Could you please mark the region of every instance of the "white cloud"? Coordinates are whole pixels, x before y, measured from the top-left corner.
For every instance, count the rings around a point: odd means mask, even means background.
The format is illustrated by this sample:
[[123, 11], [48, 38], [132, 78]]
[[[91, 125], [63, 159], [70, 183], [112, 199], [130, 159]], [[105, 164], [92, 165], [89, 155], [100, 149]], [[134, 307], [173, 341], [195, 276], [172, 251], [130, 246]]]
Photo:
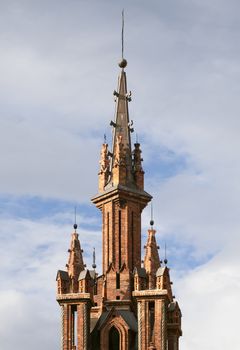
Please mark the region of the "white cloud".
[[[43, 347], [57, 349], [60, 345], [60, 325], [59, 321], [60, 317], [59, 308], [55, 300], [56, 283], [55, 278], [58, 269], [64, 269], [68, 259], [67, 249], [69, 248], [71, 228], [67, 225], [62, 223], [56, 224], [56, 218], [62, 214], [60, 213], [51, 218], [47, 218], [36, 221], [25, 219], [0, 219], [0, 235], [2, 243], [0, 247], [1, 263], [1, 281], [0, 294], [2, 302], [0, 308], [0, 347], [6, 350], [10, 350], [17, 347], [20, 349], [31, 348], [39, 349]], [[94, 245], [97, 252], [101, 251], [101, 247], [100, 232], [81, 229], [79, 232], [82, 247], [84, 250], [84, 260], [88, 267], [91, 267], [92, 259], [91, 253]], [[97, 264], [100, 266], [99, 256], [97, 254]], [[16, 329], [12, 337], [12, 329]], [[80, 217], [79, 220], [81, 222], [85, 219]]]
[[184, 311], [183, 316], [183, 329], [184, 335], [181, 341], [183, 349], [204, 349], [209, 350], [215, 348], [223, 350], [230, 347], [237, 348], [239, 342], [237, 329], [239, 309], [238, 304], [240, 284], [239, 262], [240, 264], [239, 256], [237, 249], [233, 247], [233, 244], [229, 244], [229, 246], [222, 252], [205, 265], [198, 268], [192, 271], [176, 283], [176, 288]]
[[[193, 348], [197, 350], [236, 348], [239, 342], [229, 319], [237, 321], [234, 315], [239, 313], [237, 298], [239, 291], [238, 259], [236, 249], [239, 244], [239, 171], [239, 85], [240, 73], [238, 40], [239, 26], [239, 3], [235, 1], [194, 1], [190, 2], [152, 1], [150, 5], [142, 1], [126, 2], [126, 56], [129, 62], [127, 69], [129, 89], [133, 90], [133, 101], [129, 109], [140, 140], [145, 140], [142, 148], [149, 192], [154, 195], [154, 216], [161, 243], [165, 240], [170, 241], [169, 255], [178, 255], [178, 260], [191, 257], [197, 263], [205, 260], [205, 265], [188, 272], [185, 264], [175, 267], [174, 276], [184, 315], [183, 321], [184, 337], [182, 341], [182, 350]], [[10, 1], [1, 4], [0, 19], [0, 75], [0, 157], [1, 161], [0, 193], [86, 202], [96, 192], [99, 150], [104, 131], [110, 136], [108, 122], [113, 118], [114, 108], [111, 92], [116, 86], [117, 58], [120, 53], [120, 17], [122, 5], [108, 2], [60, 1], [44, 2]], [[5, 350], [13, 349], [17, 343], [19, 349], [37, 347], [45, 339], [44, 348], [57, 348], [58, 323], [58, 310], [54, 300], [56, 269], [65, 265], [70, 231], [65, 223], [56, 225], [56, 218], [66, 214], [59, 213], [54, 217], [36, 220], [1, 218], [2, 243], [0, 250], [2, 259], [1, 272], [3, 281], [1, 315], [9, 314], [5, 322], [1, 322], [0, 346]], [[174, 154], [173, 159], [186, 163], [167, 178], [158, 174], [160, 162], [169, 167], [167, 156], [164, 160], [160, 153], [163, 148]], [[100, 243], [99, 233], [82, 230], [81, 240], [90, 265], [92, 244], [88, 234]], [[18, 329], [15, 339], [10, 338], [9, 329]], [[146, 210], [143, 219], [145, 229], [150, 216]], [[51, 317], [47, 317], [46, 309], [51, 310]], [[217, 334], [223, 334], [221, 343]]]
[[44, 289], [41, 289], [39, 294], [34, 295], [30, 295], [26, 292], [19, 292], [15, 290], [9, 290], [1, 291], [0, 294], [2, 302], [0, 307], [1, 321], [0, 333], [1, 337], [0, 344], [3, 349], [9, 350], [17, 347], [20, 349], [29, 348], [33, 348], [37, 349], [43, 347], [47, 348], [51, 346], [56, 349], [59, 347], [60, 341], [60, 327], [56, 327], [56, 322], [59, 316], [52, 299], [49, 300], [49, 295], [45, 295], [46, 299], [43, 297]]

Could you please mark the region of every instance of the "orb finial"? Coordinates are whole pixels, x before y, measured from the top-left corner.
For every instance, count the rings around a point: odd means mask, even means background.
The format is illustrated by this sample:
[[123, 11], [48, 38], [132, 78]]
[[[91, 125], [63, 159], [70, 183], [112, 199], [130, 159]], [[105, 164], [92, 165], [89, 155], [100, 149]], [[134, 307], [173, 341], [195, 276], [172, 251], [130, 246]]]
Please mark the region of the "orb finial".
[[151, 217], [150, 224], [152, 230], [153, 228], [154, 223], [153, 216], [153, 201], [151, 201]]
[[120, 68], [124, 69], [127, 65], [127, 60], [123, 58], [122, 59], [119, 63], [120, 64], [118, 64]]
[[167, 255], [167, 250], [166, 241], [165, 243], [165, 254], [164, 263], [166, 266], [168, 262]]
[[76, 205], [75, 208], [75, 218], [73, 227], [75, 231], [75, 234], [78, 227], [77, 223], [76, 222]]

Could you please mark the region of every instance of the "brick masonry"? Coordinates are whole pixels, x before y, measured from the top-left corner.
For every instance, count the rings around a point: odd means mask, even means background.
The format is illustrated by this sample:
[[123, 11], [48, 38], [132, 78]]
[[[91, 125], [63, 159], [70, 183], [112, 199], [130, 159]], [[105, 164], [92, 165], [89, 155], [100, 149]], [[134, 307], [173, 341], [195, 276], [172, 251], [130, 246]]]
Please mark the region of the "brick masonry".
[[135, 142], [133, 152], [131, 148], [131, 129], [129, 121], [128, 109], [129, 95], [127, 91], [126, 73], [122, 68], [118, 81], [118, 89], [114, 93], [116, 101], [116, 109], [115, 122], [111, 123], [113, 127], [113, 137], [112, 154], [106, 142], [101, 147], [98, 193], [92, 200], [102, 214], [102, 275], [98, 275], [94, 270], [87, 270], [83, 261], [82, 252], [76, 228], [71, 238], [67, 271], [57, 271], [57, 301], [61, 307], [62, 323], [62, 350], [179, 350], [179, 338], [182, 334], [181, 327], [181, 311], [172, 294], [172, 284], [170, 279], [169, 268], [160, 261], [156, 239], [156, 232], [152, 227], [148, 231], [148, 237], [145, 248], [145, 255], [142, 263], [141, 252], [141, 213], [151, 199], [150, 195], [144, 191], [144, 174], [142, 163], [140, 144]]

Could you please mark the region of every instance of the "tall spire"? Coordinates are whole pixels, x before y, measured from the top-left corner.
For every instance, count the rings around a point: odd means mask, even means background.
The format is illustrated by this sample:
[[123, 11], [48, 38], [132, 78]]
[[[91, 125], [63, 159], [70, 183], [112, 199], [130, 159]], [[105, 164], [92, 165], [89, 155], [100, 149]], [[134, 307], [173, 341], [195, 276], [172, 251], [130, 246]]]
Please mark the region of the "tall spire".
[[129, 113], [128, 104], [131, 100], [131, 91], [128, 92], [127, 87], [127, 79], [125, 69], [127, 66], [127, 61], [124, 57], [124, 11], [122, 11], [122, 55], [121, 60], [118, 65], [121, 69], [118, 78], [118, 84], [117, 89], [113, 93], [116, 105], [115, 108], [115, 118], [109, 124], [113, 127], [112, 136], [112, 148], [110, 152], [105, 139], [102, 146], [100, 162], [99, 183], [99, 193], [103, 193], [110, 190], [113, 187], [123, 186], [129, 189], [144, 191], [144, 172], [142, 166], [142, 161], [140, 145], [137, 141], [132, 152], [131, 137], [131, 133], [134, 131], [133, 126], [133, 122], [129, 117]]
[[118, 78], [118, 85], [117, 92], [115, 89], [114, 94], [116, 103], [115, 116], [115, 122], [111, 121], [110, 125], [113, 126], [112, 156], [110, 171], [111, 175], [110, 178], [111, 182], [114, 186], [119, 184], [128, 186], [133, 183], [133, 171], [132, 160], [131, 139], [130, 134], [133, 130], [132, 126], [133, 122], [129, 120], [128, 102], [132, 101], [131, 100], [131, 92], [127, 93], [127, 83], [126, 74], [124, 69], [127, 65], [127, 61], [123, 57], [119, 64], [121, 71]]
[[131, 100], [131, 94], [127, 89], [127, 80], [125, 70], [127, 62], [124, 56], [124, 13], [122, 13], [122, 53], [117, 88], [114, 92], [115, 102], [115, 117], [111, 123], [112, 129], [112, 143], [109, 149], [105, 136], [102, 144], [98, 177], [98, 192], [91, 200], [101, 212], [102, 218], [102, 274], [96, 274], [96, 253], [93, 247], [92, 262], [93, 271], [84, 268], [80, 243], [78, 238], [76, 220], [69, 253], [68, 271], [58, 271], [57, 278], [57, 300], [61, 307], [62, 323], [62, 350], [113, 349], [127, 350], [131, 349], [154, 350], [179, 349], [178, 339], [181, 334], [181, 312], [177, 303], [173, 300], [169, 270], [165, 262], [165, 266], [161, 267], [155, 235], [152, 207], [150, 225], [145, 251], [144, 266], [141, 265], [142, 258], [141, 249], [141, 219], [142, 211], [153, 198], [144, 190], [144, 172], [142, 164], [142, 152], [137, 138], [132, 148], [131, 141], [132, 123], [129, 117], [128, 104]]
[[119, 64], [121, 71], [118, 78], [118, 85], [117, 90], [114, 90], [114, 95], [116, 104], [115, 113], [115, 120], [111, 121], [110, 125], [113, 126], [112, 152], [111, 154], [112, 158], [110, 166], [110, 183], [115, 186], [120, 184], [121, 185], [128, 185], [133, 183], [133, 170], [132, 161], [131, 138], [129, 133], [133, 131], [132, 124], [132, 120], [130, 123], [129, 117], [128, 104], [131, 100], [131, 90], [128, 94], [127, 89], [127, 83], [126, 74], [124, 70], [127, 65], [127, 61], [124, 57], [124, 11], [122, 11], [122, 55], [121, 60]]

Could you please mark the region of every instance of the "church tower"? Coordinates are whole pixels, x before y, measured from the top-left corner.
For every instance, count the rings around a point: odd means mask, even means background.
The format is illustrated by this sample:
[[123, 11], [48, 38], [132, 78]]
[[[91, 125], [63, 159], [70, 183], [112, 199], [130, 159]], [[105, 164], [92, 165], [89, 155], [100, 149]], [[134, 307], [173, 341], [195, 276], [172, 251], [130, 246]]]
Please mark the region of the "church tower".
[[181, 332], [181, 311], [172, 293], [172, 285], [166, 258], [163, 264], [159, 256], [156, 240], [156, 232], [153, 228], [153, 221], [150, 222], [143, 261], [141, 255], [141, 213], [152, 198], [144, 189], [144, 175], [140, 145], [137, 141], [132, 149], [131, 135], [133, 131], [132, 122], [129, 117], [128, 105], [131, 100], [131, 93], [127, 89], [127, 82], [125, 69], [128, 62], [124, 59], [119, 63], [120, 69], [117, 89], [114, 93], [115, 103], [115, 119], [110, 124], [113, 129], [113, 134], [111, 150], [106, 142], [102, 145], [100, 159], [100, 167], [98, 175], [98, 194], [91, 200], [101, 212], [102, 218], [102, 274], [98, 275], [95, 271], [95, 261], [93, 265], [94, 270], [87, 270], [84, 264], [76, 224], [71, 239], [67, 271], [57, 271], [57, 301], [61, 307], [62, 319], [62, 350], [178, 350]]

